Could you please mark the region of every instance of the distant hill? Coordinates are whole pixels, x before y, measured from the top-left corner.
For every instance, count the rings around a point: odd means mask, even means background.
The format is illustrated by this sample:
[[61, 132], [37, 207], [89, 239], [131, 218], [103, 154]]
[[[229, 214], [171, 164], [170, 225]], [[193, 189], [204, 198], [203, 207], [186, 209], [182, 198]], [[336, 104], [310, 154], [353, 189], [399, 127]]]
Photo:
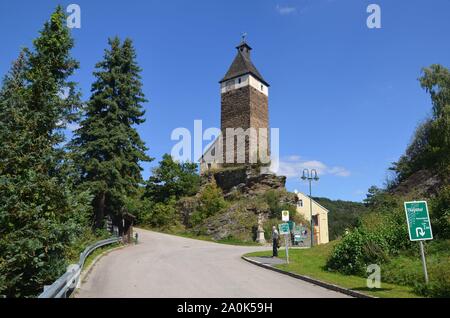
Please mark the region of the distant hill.
[[337, 200], [333, 200], [326, 198], [317, 197], [313, 199], [330, 211], [328, 215], [329, 229], [329, 240], [335, 240], [338, 236], [342, 235], [346, 228], [352, 228], [356, 226], [359, 217], [363, 214], [367, 213], [369, 211], [363, 203], [349, 201]]

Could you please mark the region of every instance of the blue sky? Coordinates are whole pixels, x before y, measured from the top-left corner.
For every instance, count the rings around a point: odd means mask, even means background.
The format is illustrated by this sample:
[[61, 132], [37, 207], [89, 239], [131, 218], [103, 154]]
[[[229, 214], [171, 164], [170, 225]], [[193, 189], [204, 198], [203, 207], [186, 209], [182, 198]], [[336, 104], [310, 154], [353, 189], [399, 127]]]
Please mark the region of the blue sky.
[[[173, 129], [179, 127], [193, 128], [194, 120], [201, 119], [205, 128], [220, 126], [220, 95], [218, 82], [231, 64], [242, 32], [247, 32], [254, 63], [271, 86], [269, 104], [271, 126], [280, 128], [280, 150], [282, 169], [288, 176], [287, 189], [306, 191], [308, 186], [297, 178], [303, 166], [318, 167], [321, 179], [313, 187], [314, 195], [347, 200], [362, 200], [371, 185], [382, 185], [389, 167], [404, 151], [418, 123], [431, 112], [430, 99], [417, 82], [422, 67], [438, 62], [449, 67], [450, 1], [319, 0], [287, 1], [236, 0], [216, 1], [206, 0], [102, 1], [0, 1], [0, 33], [2, 41], [0, 48], [0, 74], [4, 76], [22, 46], [28, 47], [58, 2], [64, 6], [75, 3], [81, 6], [81, 29], [73, 29], [76, 46], [72, 53], [82, 64], [74, 79], [79, 83], [84, 99], [88, 99], [94, 66], [101, 59], [109, 36], [129, 37], [134, 40], [142, 73], [145, 93], [149, 101], [145, 106], [147, 122], [137, 129], [149, 147], [149, 154], [157, 160], [145, 166], [144, 177], [148, 177], [150, 170], [165, 152], [170, 152], [175, 142], [169, 138]], [[366, 8], [371, 2], [381, 6], [382, 29], [368, 29]]]

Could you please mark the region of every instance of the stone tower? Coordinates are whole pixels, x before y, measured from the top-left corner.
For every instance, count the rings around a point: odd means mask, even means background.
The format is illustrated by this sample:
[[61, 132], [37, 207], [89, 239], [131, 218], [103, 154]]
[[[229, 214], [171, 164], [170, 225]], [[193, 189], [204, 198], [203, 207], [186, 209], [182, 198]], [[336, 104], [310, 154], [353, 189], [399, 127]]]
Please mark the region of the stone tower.
[[[221, 92], [221, 126], [222, 136], [224, 165], [249, 164], [260, 162], [261, 156], [269, 157], [269, 123], [268, 104], [269, 84], [267, 83], [251, 61], [251, 48], [244, 39], [236, 48], [237, 54], [227, 72], [220, 82]], [[234, 147], [227, 147], [227, 142], [231, 142], [233, 139]], [[242, 151], [242, 143], [245, 142], [245, 155]], [[234, 129], [234, 135], [229, 133], [229, 129]], [[239, 144], [241, 147], [238, 151]], [[233, 158], [232, 162], [229, 161]]]

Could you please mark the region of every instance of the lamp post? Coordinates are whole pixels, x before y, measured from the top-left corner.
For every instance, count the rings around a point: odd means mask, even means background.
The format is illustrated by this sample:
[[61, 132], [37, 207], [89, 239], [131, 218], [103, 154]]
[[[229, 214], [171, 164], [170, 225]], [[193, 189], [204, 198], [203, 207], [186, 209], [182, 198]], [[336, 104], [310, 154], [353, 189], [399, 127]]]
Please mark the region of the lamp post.
[[311, 242], [310, 246], [313, 247], [314, 233], [314, 224], [312, 208], [312, 189], [311, 191], [312, 186], [311, 185], [313, 180], [318, 182], [319, 178], [317, 174], [317, 171], [314, 169], [308, 170], [310, 169], [304, 169], [303, 172], [301, 179], [304, 180], [308, 180], [309, 182], [309, 188], [310, 206], [311, 236]]

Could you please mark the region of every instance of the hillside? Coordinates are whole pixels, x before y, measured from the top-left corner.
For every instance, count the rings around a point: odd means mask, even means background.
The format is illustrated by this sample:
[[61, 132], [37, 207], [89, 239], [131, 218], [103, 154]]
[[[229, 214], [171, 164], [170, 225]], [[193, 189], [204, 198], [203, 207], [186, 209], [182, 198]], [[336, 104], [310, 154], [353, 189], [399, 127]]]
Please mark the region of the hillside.
[[334, 240], [343, 234], [346, 229], [352, 228], [356, 226], [360, 216], [366, 214], [368, 210], [363, 203], [349, 201], [337, 200], [333, 200], [326, 198], [318, 197], [313, 200], [315, 200], [330, 211], [328, 215], [329, 233], [329, 239]]
[[[387, 183], [385, 190], [374, 186], [369, 189], [365, 201], [369, 212], [363, 215], [355, 228], [344, 236], [334, 247], [328, 258], [326, 266], [328, 270], [350, 275], [366, 276], [367, 266], [377, 264], [383, 268], [382, 282], [393, 283], [412, 287], [416, 294], [431, 297], [450, 297], [450, 259], [449, 255], [450, 235], [450, 70], [440, 65], [434, 65], [423, 69], [423, 75], [419, 80], [421, 85], [430, 95], [432, 103], [432, 115], [418, 126], [404, 154], [390, 169], [396, 176]], [[433, 232], [433, 240], [424, 242], [429, 278], [429, 283], [425, 283], [421, 268], [417, 242], [410, 242], [403, 204], [412, 200], [427, 200]]]

